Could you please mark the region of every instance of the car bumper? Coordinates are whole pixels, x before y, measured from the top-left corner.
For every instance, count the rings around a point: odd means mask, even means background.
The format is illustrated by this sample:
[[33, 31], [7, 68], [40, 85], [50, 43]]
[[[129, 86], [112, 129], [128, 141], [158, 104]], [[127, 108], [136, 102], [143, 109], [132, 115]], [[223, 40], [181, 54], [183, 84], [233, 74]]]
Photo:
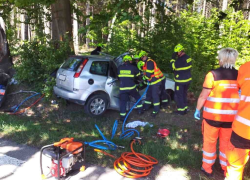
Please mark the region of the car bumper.
[[76, 91], [71, 92], [73, 91], [70, 91], [60, 88], [56, 86], [53, 87], [53, 88], [55, 95], [62, 98], [75, 103], [82, 105], [84, 105], [86, 101], [84, 100], [79, 99], [81, 98], [81, 95], [82, 93], [78, 91], [74, 92]]

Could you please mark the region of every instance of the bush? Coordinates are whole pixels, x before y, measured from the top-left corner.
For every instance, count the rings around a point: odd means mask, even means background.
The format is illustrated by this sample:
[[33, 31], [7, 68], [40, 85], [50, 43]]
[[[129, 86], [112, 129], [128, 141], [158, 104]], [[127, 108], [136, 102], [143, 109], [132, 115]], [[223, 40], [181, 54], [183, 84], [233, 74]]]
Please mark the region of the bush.
[[[134, 18], [139, 16], [132, 13], [126, 13], [126, 16], [122, 15], [118, 16], [113, 28], [111, 41], [106, 46], [109, 53], [113, 55], [118, 55], [132, 49], [134, 53], [145, 49], [149, 54], [157, 63], [161, 70], [167, 73], [172, 73], [170, 66], [170, 61], [173, 50], [176, 44], [181, 43], [185, 47], [185, 51], [193, 60], [193, 67], [192, 72], [193, 76], [193, 80], [190, 87], [190, 90], [196, 93], [200, 92], [206, 73], [211, 70], [218, 67], [217, 51], [222, 48], [230, 47], [239, 50], [239, 57], [236, 65], [237, 68], [249, 59], [250, 55], [250, 48], [249, 39], [250, 25], [248, 20], [245, 20], [241, 11], [234, 12], [230, 7], [226, 12], [224, 19], [220, 17], [220, 12], [216, 9], [211, 9], [211, 16], [206, 18], [200, 13], [191, 10], [189, 11], [183, 10], [179, 16], [174, 15], [167, 15], [164, 13], [160, 13], [156, 15], [154, 28], [150, 27], [150, 14], [145, 13], [145, 17]], [[102, 21], [101, 17], [96, 25], [92, 24], [90, 27], [93, 39], [99, 41], [102, 37], [99, 32], [97, 24]], [[108, 34], [108, 31], [103, 29], [104, 33]], [[143, 37], [141, 36], [141, 32], [143, 32]], [[96, 28], [91, 28], [92, 26]]]
[[69, 44], [66, 42], [60, 42], [50, 41], [44, 42], [36, 40], [30, 42], [26, 42], [20, 47], [19, 52], [20, 57], [18, 61], [15, 65], [16, 72], [16, 76], [17, 80], [25, 82], [32, 85], [36, 91], [44, 93], [46, 97], [50, 97], [52, 94], [53, 86], [55, 83], [55, 79], [49, 76], [51, 73], [63, 63], [70, 53], [69, 49]]

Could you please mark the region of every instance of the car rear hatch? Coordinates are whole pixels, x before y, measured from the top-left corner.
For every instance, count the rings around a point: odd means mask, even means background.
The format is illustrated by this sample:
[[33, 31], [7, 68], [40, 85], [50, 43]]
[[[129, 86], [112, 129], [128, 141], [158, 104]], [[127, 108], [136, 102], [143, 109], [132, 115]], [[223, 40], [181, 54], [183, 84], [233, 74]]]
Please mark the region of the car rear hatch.
[[[74, 85], [74, 80], [76, 76], [79, 76], [82, 70], [82, 68], [79, 68], [83, 65], [84, 66], [86, 64], [87, 60], [82, 57], [72, 56], [73, 57], [69, 57], [67, 61], [58, 69], [57, 74], [56, 83], [57, 87], [62, 88], [69, 91], [73, 91]], [[83, 64], [83, 63], [86, 63], [84, 65]]]

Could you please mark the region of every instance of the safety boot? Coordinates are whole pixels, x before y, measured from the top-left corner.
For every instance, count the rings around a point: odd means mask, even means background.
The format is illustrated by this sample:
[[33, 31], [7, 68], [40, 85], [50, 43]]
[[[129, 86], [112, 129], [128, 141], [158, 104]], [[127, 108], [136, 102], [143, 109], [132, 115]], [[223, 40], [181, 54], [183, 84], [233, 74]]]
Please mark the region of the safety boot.
[[202, 167], [201, 166], [201, 171], [208, 177], [212, 177], [212, 173], [210, 173], [206, 172], [204, 168]]
[[178, 115], [185, 115], [187, 113], [184, 111], [173, 111], [172, 115], [173, 114]]
[[154, 110], [151, 114], [151, 116], [155, 118], [157, 116], [158, 112], [154, 112]]

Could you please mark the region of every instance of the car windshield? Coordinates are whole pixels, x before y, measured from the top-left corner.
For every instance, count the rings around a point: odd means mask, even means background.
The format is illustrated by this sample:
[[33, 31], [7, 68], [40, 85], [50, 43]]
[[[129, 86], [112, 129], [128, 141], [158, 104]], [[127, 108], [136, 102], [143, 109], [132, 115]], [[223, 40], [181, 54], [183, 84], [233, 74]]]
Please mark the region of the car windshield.
[[69, 57], [71, 58], [67, 58], [69, 59], [63, 64], [61, 68], [64, 69], [74, 71], [76, 71], [79, 65], [82, 61], [82, 58], [76, 57]]
[[123, 57], [126, 55], [131, 54], [128, 52], [126, 52], [122, 54], [115, 58], [114, 59], [115, 64], [116, 62], [117, 67], [121, 65], [123, 61]]

